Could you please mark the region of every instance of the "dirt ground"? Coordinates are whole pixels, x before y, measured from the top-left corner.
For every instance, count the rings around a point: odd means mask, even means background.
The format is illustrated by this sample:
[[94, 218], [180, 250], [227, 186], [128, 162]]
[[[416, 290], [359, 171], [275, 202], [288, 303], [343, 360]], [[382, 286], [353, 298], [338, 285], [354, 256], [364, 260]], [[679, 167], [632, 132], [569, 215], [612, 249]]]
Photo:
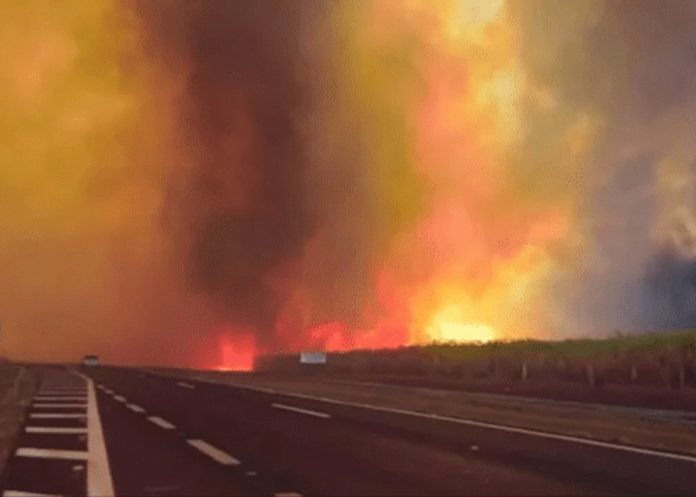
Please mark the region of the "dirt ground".
[[2, 473], [6, 459], [10, 454], [14, 447], [17, 435], [25, 416], [25, 411], [38, 385], [39, 370], [32, 367], [0, 362], [0, 474]]
[[579, 405], [540, 399], [530, 402], [522, 398], [512, 396], [429, 388], [392, 384], [370, 383], [322, 377], [284, 377], [269, 375], [231, 373], [183, 371], [168, 371], [169, 374], [252, 387], [270, 388], [278, 391], [422, 412], [501, 424], [636, 446], [682, 453], [696, 454], [696, 416], [691, 420], [680, 417], [655, 417], [655, 410], [604, 406], [600, 404]]

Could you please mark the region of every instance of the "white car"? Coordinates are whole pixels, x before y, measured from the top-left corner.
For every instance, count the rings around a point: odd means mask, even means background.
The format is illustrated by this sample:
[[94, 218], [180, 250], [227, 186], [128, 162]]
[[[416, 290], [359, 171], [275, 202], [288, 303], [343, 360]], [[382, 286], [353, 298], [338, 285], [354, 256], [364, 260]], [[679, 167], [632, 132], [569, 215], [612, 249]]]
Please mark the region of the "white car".
[[82, 362], [83, 366], [91, 367], [98, 366], [99, 364], [99, 360], [98, 356], [94, 355], [85, 355]]

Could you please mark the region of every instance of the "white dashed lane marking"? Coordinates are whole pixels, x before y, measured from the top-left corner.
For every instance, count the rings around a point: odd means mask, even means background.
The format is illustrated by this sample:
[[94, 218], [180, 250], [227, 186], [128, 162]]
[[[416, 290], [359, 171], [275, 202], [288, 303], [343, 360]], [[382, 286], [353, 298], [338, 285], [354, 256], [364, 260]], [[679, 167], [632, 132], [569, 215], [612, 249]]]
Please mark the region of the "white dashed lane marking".
[[331, 417], [331, 415], [326, 413], [301, 408], [278, 403], [274, 403], [270, 405], [275, 408], [299, 413], [316, 417], [321, 418], [327, 419]]
[[118, 395], [116, 395], [112, 398], [117, 401], [122, 403], [126, 402], [127, 399], [125, 397]]
[[183, 382], [178, 382], [177, 385], [183, 388], [191, 389], [195, 389], [195, 385], [189, 383]]
[[177, 427], [176, 426], [164, 419], [156, 416], [151, 416], [147, 419], [154, 424], [164, 429], [171, 430], [175, 429]]
[[50, 449], [27, 447], [22, 447], [17, 449], [16, 456], [21, 457], [33, 458], [52, 459], [83, 460], [87, 460], [87, 452], [85, 451]]
[[220, 464], [230, 466], [235, 465], [239, 465], [240, 461], [236, 459], [227, 453], [215, 447], [200, 439], [189, 439], [187, 443]]
[[130, 403], [128, 403], [126, 407], [132, 411], [138, 413], [144, 413], [145, 411], [146, 410], [137, 405]]
[[85, 408], [86, 410], [87, 405], [86, 403], [35, 403], [30, 407], [35, 408]]

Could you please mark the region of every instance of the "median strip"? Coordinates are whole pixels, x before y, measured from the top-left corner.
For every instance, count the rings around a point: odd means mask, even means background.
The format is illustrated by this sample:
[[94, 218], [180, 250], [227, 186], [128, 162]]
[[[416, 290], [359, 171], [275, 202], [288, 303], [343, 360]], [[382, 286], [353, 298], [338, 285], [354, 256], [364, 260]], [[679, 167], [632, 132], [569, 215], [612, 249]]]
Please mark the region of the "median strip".
[[240, 461], [236, 459], [227, 453], [215, 447], [200, 439], [188, 439], [187, 443], [220, 464], [230, 466], [235, 465], [239, 465]]
[[316, 417], [321, 418], [327, 419], [331, 417], [331, 415], [326, 413], [310, 410], [278, 403], [274, 403], [270, 405], [275, 408], [293, 412], [299, 413]]

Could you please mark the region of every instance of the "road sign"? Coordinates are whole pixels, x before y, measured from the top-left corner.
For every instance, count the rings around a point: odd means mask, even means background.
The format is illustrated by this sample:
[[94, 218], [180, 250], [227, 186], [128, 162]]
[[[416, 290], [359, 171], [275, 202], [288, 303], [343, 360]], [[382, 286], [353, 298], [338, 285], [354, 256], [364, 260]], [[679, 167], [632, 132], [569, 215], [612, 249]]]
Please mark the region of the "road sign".
[[322, 352], [302, 352], [300, 355], [300, 363], [305, 364], [325, 364], [327, 360], [326, 353]]

